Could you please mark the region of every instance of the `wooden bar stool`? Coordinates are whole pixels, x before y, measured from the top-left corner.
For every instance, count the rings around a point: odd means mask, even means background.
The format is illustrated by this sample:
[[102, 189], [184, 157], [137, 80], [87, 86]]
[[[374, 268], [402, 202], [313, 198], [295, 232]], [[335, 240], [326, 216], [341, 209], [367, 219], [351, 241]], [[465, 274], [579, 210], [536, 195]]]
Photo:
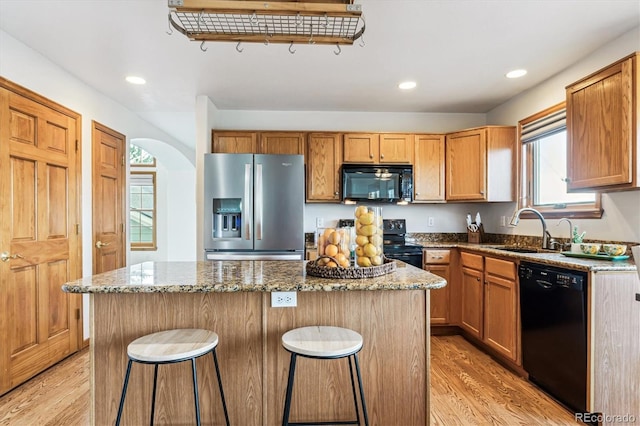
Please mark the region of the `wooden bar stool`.
[[[361, 374], [357, 354], [362, 349], [363, 341], [361, 334], [349, 329], [330, 326], [312, 326], [294, 329], [287, 332], [282, 336], [282, 346], [291, 353], [290, 364], [283, 417], [282, 425], [300, 425], [361, 424], [353, 372], [354, 364], [356, 372], [365, 425], [369, 425]], [[305, 423], [295, 423], [289, 422], [291, 400], [294, 381], [294, 376], [297, 356], [319, 359], [338, 359], [348, 357], [350, 374], [356, 417], [355, 421], [333, 421]]]
[[211, 331], [200, 329], [175, 329], [149, 334], [136, 339], [128, 345], [127, 352], [129, 359], [116, 421], [116, 425], [120, 424], [132, 363], [154, 364], [154, 377], [150, 424], [153, 426], [156, 395], [158, 365], [176, 363], [191, 360], [192, 365], [193, 387], [195, 405], [196, 423], [200, 425], [200, 412], [197, 382], [196, 358], [212, 352], [226, 423], [229, 426], [229, 420], [216, 352], [216, 348], [218, 344], [218, 335]]

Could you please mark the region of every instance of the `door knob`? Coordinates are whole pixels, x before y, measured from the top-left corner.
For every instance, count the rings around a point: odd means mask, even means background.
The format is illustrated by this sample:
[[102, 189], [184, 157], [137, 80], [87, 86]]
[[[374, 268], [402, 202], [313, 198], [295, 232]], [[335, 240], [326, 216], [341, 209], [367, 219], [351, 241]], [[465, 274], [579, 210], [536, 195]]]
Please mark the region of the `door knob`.
[[18, 254], [11, 255], [7, 252], [3, 252], [1, 253], [0, 254], [0, 259], [2, 262], [6, 262], [12, 259], [16, 259], [21, 258], [19, 259], [24, 259], [24, 257], [22, 255]]
[[95, 245], [97, 247], [95, 248], [100, 248], [110, 245], [110, 243], [104, 243], [100, 241], [97, 241]]

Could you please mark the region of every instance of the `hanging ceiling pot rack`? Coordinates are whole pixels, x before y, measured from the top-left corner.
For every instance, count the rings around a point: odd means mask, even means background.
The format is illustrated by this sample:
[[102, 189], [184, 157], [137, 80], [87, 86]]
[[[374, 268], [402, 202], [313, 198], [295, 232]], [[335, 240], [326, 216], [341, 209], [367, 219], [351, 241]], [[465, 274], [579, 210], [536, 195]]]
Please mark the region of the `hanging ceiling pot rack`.
[[170, 25], [193, 41], [207, 42], [216, 41], [243, 42], [282, 43], [292, 44], [297, 43], [322, 44], [350, 45], [363, 36], [365, 28], [361, 5], [353, 4], [353, 0], [315, 0], [299, 1], [291, 0], [269, 1], [234, 0], [168, 0]]

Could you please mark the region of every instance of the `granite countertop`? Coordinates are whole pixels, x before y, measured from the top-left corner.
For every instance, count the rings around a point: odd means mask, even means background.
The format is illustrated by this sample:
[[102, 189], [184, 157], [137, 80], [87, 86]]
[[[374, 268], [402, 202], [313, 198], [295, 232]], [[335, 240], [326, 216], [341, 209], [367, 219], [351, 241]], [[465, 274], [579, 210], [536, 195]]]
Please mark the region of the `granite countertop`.
[[420, 244], [425, 248], [457, 248], [476, 251], [480, 253], [523, 261], [528, 261], [573, 269], [579, 270], [596, 272], [607, 271], [637, 271], [637, 266], [633, 259], [611, 261], [585, 258], [568, 257], [557, 252], [546, 251], [538, 253], [524, 253], [512, 252], [496, 249], [505, 246], [500, 244], [477, 244], [458, 242], [421, 242]]
[[306, 261], [199, 261], [197, 262], [146, 262], [66, 283], [62, 287], [63, 291], [71, 293], [177, 293], [232, 292], [246, 291], [253, 292], [293, 291], [337, 291], [422, 290], [442, 288], [447, 282], [441, 277], [399, 261], [394, 272], [379, 277], [358, 279], [331, 279], [308, 276], [305, 267]]

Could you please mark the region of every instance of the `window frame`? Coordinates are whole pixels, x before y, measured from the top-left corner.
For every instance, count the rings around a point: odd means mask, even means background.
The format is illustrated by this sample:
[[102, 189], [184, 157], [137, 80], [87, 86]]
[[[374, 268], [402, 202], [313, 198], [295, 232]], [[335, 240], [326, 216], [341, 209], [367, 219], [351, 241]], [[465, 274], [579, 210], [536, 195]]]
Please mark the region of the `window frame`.
[[[152, 235], [152, 241], [143, 243], [130, 241], [133, 235], [133, 230], [130, 229], [130, 240], [129, 238], [130, 246], [132, 251], [157, 251], [157, 188], [156, 171], [136, 170], [131, 170], [129, 175], [150, 175], [153, 183], [153, 202]], [[129, 204], [129, 213], [134, 209]], [[131, 194], [130, 189], [131, 185], [129, 182], [129, 197]], [[135, 209], [135, 211], [141, 210], [143, 209]]]
[[[522, 143], [522, 130], [525, 125], [562, 110], [566, 108], [566, 103], [564, 101], [523, 119], [518, 122], [517, 131], [517, 138], [519, 146], [517, 150], [517, 177], [518, 209], [527, 207], [536, 209], [542, 214], [545, 219], [556, 218], [601, 218], [603, 213], [601, 201], [601, 193], [595, 191], [595, 201], [586, 203], [576, 203], [568, 204], [566, 208], [556, 208], [551, 206], [539, 205], [534, 204], [534, 143]], [[535, 218], [535, 214], [528, 212], [523, 212], [521, 218]], [[525, 169], [527, 175], [523, 176]], [[526, 164], [522, 163], [526, 160]]]

